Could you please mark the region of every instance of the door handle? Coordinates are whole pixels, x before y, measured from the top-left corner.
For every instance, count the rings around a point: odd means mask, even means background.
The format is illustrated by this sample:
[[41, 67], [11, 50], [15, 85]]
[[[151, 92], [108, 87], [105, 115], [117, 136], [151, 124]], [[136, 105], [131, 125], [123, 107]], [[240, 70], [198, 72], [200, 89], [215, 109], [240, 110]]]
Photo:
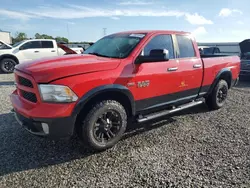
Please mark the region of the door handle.
[[50, 51], [53, 52], [55, 52], [55, 50]]
[[178, 67], [171, 67], [173, 68], [168, 68], [168, 71], [174, 71], [178, 70]]
[[195, 64], [194, 63], [193, 68], [199, 68], [203, 65], [199, 64]]
[[34, 53], [38, 53], [40, 51], [34, 51]]

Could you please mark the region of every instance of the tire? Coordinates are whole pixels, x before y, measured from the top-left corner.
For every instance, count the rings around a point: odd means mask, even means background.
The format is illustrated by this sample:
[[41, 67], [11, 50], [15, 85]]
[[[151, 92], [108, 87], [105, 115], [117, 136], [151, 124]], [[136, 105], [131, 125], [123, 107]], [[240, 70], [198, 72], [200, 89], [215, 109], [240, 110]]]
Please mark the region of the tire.
[[5, 73], [13, 73], [16, 63], [17, 65], [16, 61], [10, 58], [5, 58], [1, 60], [0, 65], [1, 71]]
[[215, 87], [212, 92], [208, 97], [206, 100], [206, 103], [210, 110], [216, 110], [221, 108], [225, 104], [228, 93], [228, 85], [226, 81], [224, 80], [220, 80]]
[[102, 151], [112, 147], [120, 140], [127, 127], [127, 115], [125, 110], [123, 106], [119, 102], [112, 100], [104, 100], [94, 105], [81, 123], [78, 135], [85, 147], [87, 147], [96, 151]]

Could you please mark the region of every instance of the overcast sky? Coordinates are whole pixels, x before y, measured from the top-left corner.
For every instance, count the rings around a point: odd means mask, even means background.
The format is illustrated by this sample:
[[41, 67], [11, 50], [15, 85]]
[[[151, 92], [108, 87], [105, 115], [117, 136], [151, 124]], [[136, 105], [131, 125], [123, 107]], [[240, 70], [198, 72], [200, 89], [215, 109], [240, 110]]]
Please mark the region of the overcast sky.
[[103, 28], [107, 28], [106, 33], [109, 34], [116, 32], [128, 30], [158, 29], [163, 30], [179, 30], [192, 32], [196, 37], [197, 41], [208, 42], [214, 41], [227, 42], [241, 41], [250, 37], [250, 13], [249, 8], [250, 4], [249, 0], [177, 0], [131, 0], [126, 1], [120, 0], [70, 0], [72, 1], [59, 0], [0, 0], [0, 29], [9, 31], [13, 34], [18, 31], [27, 33], [29, 37], [33, 37], [35, 33], [43, 33], [54, 36], [63, 36], [67, 37], [72, 41], [95, 41], [103, 36]]

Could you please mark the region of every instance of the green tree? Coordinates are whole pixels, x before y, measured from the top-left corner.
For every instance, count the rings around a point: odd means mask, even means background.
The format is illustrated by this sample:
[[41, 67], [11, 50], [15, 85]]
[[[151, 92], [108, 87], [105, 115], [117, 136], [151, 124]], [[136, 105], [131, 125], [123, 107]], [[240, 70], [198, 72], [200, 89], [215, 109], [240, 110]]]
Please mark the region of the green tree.
[[22, 32], [16, 34], [16, 38], [19, 39], [23, 40], [27, 39], [27, 37], [26, 33]]
[[21, 33], [17, 32], [15, 35], [15, 37], [13, 37], [13, 43], [19, 42], [23, 40], [26, 40], [27, 38], [27, 34], [23, 32], [19, 32]]
[[35, 39], [41, 39], [41, 35], [38, 33], [35, 34]]
[[41, 37], [43, 39], [55, 39], [53, 37], [45, 34], [42, 34]]
[[67, 38], [63, 37], [57, 37], [54, 39], [58, 42], [62, 42], [69, 43], [69, 40]]
[[[55, 38], [51, 36], [46, 34], [42, 34], [36, 33], [34, 36], [35, 39], [54, 39], [58, 42], [62, 42], [69, 43], [69, 40], [67, 38], [63, 37], [59, 37], [59, 36]], [[15, 37], [12, 37], [13, 44], [17, 42], [21, 42], [20, 41], [28, 39], [26, 33], [22, 32], [17, 32], [15, 35]]]
[[35, 36], [36, 39], [55, 39], [51, 36], [46, 34], [41, 34], [41, 35], [38, 33], [36, 33]]

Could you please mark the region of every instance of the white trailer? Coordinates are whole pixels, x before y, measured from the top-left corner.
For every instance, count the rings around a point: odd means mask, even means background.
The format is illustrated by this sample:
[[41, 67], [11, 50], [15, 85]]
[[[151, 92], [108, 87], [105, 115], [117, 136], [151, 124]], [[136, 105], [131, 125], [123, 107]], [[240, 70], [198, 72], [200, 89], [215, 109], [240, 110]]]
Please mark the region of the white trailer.
[[4, 42], [4, 43], [11, 44], [12, 44], [12, 39], [10, 35], [10, 32], [5, 31], [1, 31], [0, 29], [0, 40]]

